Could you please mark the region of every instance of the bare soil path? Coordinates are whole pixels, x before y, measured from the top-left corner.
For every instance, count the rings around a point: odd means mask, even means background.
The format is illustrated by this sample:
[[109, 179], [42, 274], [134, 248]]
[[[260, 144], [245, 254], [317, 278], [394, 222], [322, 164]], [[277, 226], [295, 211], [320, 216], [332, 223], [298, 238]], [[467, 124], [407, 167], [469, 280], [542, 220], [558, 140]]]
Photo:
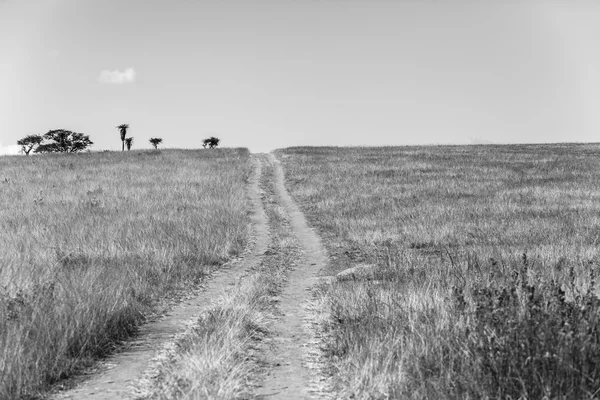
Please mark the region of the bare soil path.
[[311, 339], [307, 322], [309, 318], [306, 306], [311, 297], [310, 289], [318, 281], [318, 273], [325, 267], [327, 260], [326, 252], [318, 236], [308, 225], [304, 216], [285, 188], [283, 171], [280, 163], [273, 154], [269, 154], [267, 160], [274, 165], [274, 187], [278, 201], [288, 215], [291, 228], [301, 247], [302, 255], [289, 275], [288, 283], [281, 294], [279, 308], [281, 315], [273, 324], [271, 328], [274, 336], [274, 344], [266, 358], [271, 366], [269, 374], [265, 379], [261, 388], [256, 389], [256, 397], [264, 399], [311, 399], [311, 375], [315, 373], [309, 367], [308, 345]]
[[251, 220], [253, 228], [253, 244], [243, 258], [232, 262], [217, 271], [207, 283], [206, 289], [199, 293], [193, 294], [184, 302], [174, 307], [166, 316], [142, 326], [134, 339], [125, 343], [119, 351], [101, 362], [99, 366], [87, 378], [83, 377], [77, 379], [82, 381], [75, 388], [55, 394], [53, 398], [57, 400], [68, 399], [92, 399], [96, 400], [131, 399], [136, 397], [136, 382], [143, 378], [145, 371], [152, 368], [153, 360], [164, 348], [175, 342], [177, 336], [183, 334], [197, 319], [200, 314], [229, 287], [236, 284], [244, 270], [260, 263], [269, 242], [269, 230], [266, 216], [262, 204], [259, 191], [259, 179], [261, 175], [261, 163], [253, 157], [254, 171], [250, 178], [249, 187], [249, 196], [251, 204]]

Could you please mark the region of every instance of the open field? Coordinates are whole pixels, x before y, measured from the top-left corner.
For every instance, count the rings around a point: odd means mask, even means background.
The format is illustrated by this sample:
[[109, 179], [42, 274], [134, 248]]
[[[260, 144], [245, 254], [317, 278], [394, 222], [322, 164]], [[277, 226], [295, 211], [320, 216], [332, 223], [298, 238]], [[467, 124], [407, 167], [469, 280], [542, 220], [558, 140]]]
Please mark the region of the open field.
[[250, 171], [249, 155], [246, 149], [193, 151], [184, 150], [115, 152], [84, 154], [0, 158], [0, 327], [0, 398], [15, 398], [35, 395], [48, 384], [73, 372], [90, 360], [109, 351], [115, 343], [131, 334], [148, 313], [152, 312], [160, 299], [193, 282], [199, 283], [211, 270], [240, 253], [247, 240], [248, 221], [245, 187]]
[[331, 257], [330, 274], [358, 264], [374, 265], [361, 275], [320, 286], [320, 296], [332, 317], [320, 326], [326, 339], [324, 345], [339, 398], [412, 398], [416, 399], [497, 398], [597, 398], [600, 394], [600, 307], [596, 282], [599, 258], [600, 226], [600, 148], [595, 145], [517, 145], [513, 146], [462, 146], [374, 148], [293, 148], [276, 151], [284, 166], [287, 187], [313, 226], [320, 232]]
[[[219, 300], [198, 310], [198, 318], [187, 334], [168, 344], [164, 358], [140, 384], [136, 397], [158, 399], [193, 398], [306, 398], [412, 398], [416, 399], [553, 398], [598, 398], [600, 393], [600, 304], [597, 287], [600, 233], [600, 184], [596, 178], [600, 163], [596, 145], [535, 145], [526, 146], [469, 146], [370, 148], [291, 148], [275, 152], [284, 167], [286, 186], [326, 246], [331, 260], [321, 274], [329, 276], [310, 293], [316, 272], [324, 265], [325, 256], [313, 232], [297, 223], [304, 218], [284, 192], [278, 160], [266, 155], [249, 156], [247, 150], [155, 151], [0, 158], [0, 354], [0, 399], [38, 396], [51, 383], [76, 372], [132, 334], [144, 319], [161, 309], [161, 301], [193, 287], [226, 262], [230, 265], [212, 277], [205, 297]], [[349, 276], [347, 269], [358, 265], [362, 267]]]

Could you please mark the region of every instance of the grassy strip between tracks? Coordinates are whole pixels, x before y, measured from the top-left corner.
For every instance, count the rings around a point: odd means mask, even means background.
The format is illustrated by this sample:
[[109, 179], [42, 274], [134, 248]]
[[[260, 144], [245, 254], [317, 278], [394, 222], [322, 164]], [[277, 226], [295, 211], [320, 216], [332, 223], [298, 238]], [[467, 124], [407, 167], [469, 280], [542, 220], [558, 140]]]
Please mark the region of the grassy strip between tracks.
[[162, 298], [203, 278], [208, 272], [239, 253], [245, 246], [248, 222], [245, 186], [251, 169], [247, 149], [220, 149], [200, 151], [177, 150], [116, 152], [20, 157], [0, 157], [0, 322], [0, 399], [33, 398], [54, 382], [71, 374], [90, 361], [111, 351], [118, 342], [131, 334], [148, 313], [152, 312]]
[[598, 145], [456, 146], [385, 148], [292, 148], [277, 152], [284, 166], [287, 188], [322, 236], [331, 258], [331, 274], [358, 264], [371, 265], [368, 273], [351, 280], [339, 280], [320, 289], [332, 317], [320, 324], [325, 338], [323, 345], [340, 398], [376, 399], [391, 398], [433, 399], [540, 398], [597, 398], [600, 394], [600, 304], [596, 282], [600, 251], [600, 191]]
[[260, 350], [262, 341], [268, 338], [268, 321], [273, 318], [274, 304], [286, 280], [288, 270], [298, 255], [298, 243], [291, 233], [287, 216], [282, 208], [277, 204], [273, 190], [273, 167], [265, 162], [261, 182], [263, 202], [270, 226], [270, 245], [261, 263], [247, 270], [236, 285], [217, 300], [215, 305], [202, 315], [191, 331], [179, 341], [167, 360], [161, 365], [151, 388], [144, 398], [153, 399], [225, 399], [248, 398], [264, 374], [264, 368], [261, 364]]

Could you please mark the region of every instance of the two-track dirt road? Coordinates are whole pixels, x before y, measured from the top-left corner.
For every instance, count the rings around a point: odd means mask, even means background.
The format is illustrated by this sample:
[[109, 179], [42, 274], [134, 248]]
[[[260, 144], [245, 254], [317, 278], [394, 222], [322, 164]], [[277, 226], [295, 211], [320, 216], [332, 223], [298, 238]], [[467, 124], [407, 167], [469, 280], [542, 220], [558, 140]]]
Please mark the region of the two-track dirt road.
[[311, 338], [307, 325], [307, 317], [306, 302], [311, 298], [310, 289], [317, 281], [318, 272], [324, 267], [327, 261], [326, 253], [318, 236], [308, 225], [306, 219], [287, 191], [284, 185], [284, 174], [280, 163], [271, 153], [267, 158], [274, 168], [274, 180], [273, 184], [279, 204], [285, 211], [288, 216], [292, 231], [299, 243], [302, 253], [294, 268], [290, 273], [287, 286], [281, 295], [281, 301], [279, 305], [281, 316], [273, 325], [272, 329], [275, 339], [275, 345], [271, 352], [272, 362], [272, 368], [265, 380], [262, 387], [256, 392], [259, 398], [278, 399], [302, 399], [311, 398], [309, 390], [312, 375], [316, 373], [307, 367], [307, 346]]
[[276, 195], [275, 200], [287, 216], [293, 235], [297, 240], [302, 254], [294, 263], [288, 277], [288, 283], [279, 296], [278, 315], [271, 325], [272, 344], [264, 356], [266, 376], [262, 377], [262, 386], [253, 390], [257, 399], [310, 399], [309, 386], [313, 372], [308, 368], [306, 360], [306, 346], [311, 337], [306, 322], [307, 318], [306, 303], [311, 297], [310, 289], [316, 281], [318, 272], [325, 266], [327, 259], [326, 253], [317, 235], [308, 225], [305, 218], [284, 187], [284, 175], [279, 161], [272, 155], [253, 155], [254, 171], [250, 179], [248, 194], [251, 205], [251, 220], [253, 232], [253, 241], [243, 258], [235, 261], [216, 272], [207, 283], [205, 290], [192, 296], [182, 303], [174, 307], [170, 313], [164, 317], [141, 327], [139, 335], [127, 343], [115, 354], [103, 361], [94, 373], [77, 379], [82, 382], [70, 390], [54, 394], [53, 399], [139, 399], [140, 380], [146, 379], [156, 359], [163, 350], [173, 346], [179, 336], [183, 335], [219, 295], [236, 284], [244, 271], [260, 264], [269, 245], [269, 221], [265, 213], [259, 185], [264, 167], [273, 168], [273, 177], [270, 181], [271, 189]]

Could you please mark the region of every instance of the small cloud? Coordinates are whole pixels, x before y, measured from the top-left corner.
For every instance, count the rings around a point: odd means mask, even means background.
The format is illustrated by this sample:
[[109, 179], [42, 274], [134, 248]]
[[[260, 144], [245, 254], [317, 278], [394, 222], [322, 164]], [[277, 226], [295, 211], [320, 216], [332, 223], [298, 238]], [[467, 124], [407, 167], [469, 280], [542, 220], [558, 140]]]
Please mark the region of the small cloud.
[[0, 141], [0, 155], [15, 155], [20, 153], [21, 147], [18, 145], [10, 145], [4, 146]]
[[123, 71], [113, 70], [115, 71], [106, 70], [102, 70], [97, 80], [102, 83], [115, 84], [121, 84], [134, 82], [136, 77], [136, 73], [133, 67], [129, 67]]

